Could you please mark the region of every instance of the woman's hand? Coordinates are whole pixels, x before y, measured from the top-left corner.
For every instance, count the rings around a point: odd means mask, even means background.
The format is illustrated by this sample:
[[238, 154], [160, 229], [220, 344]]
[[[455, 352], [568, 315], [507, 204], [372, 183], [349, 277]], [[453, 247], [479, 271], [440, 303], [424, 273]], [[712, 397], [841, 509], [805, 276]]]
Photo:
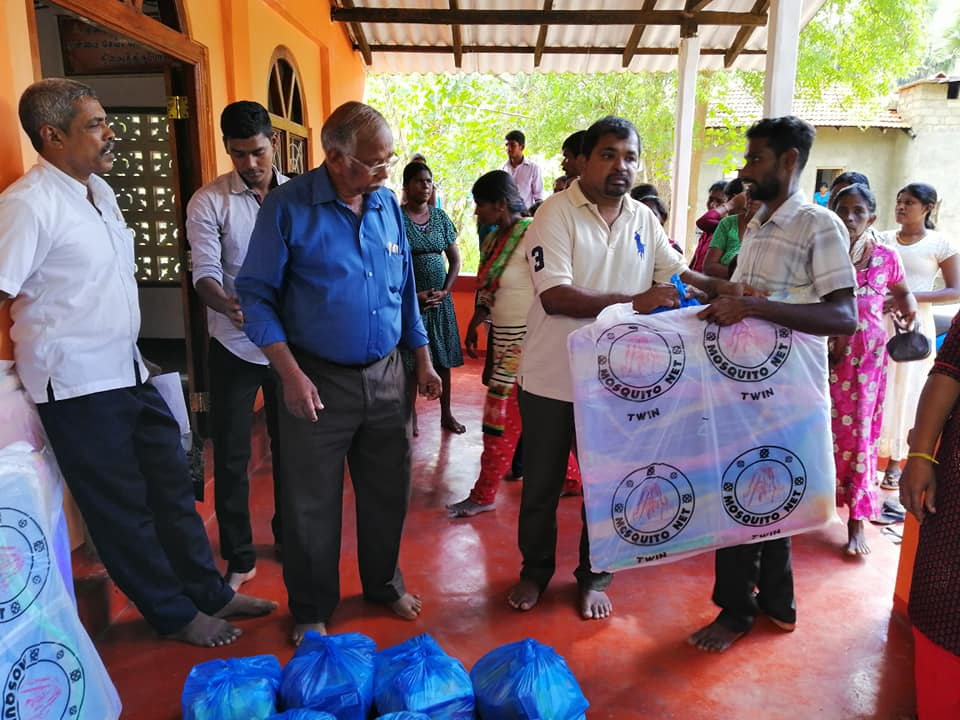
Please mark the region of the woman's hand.
[[899, 482], [899, 490], [900, 500], [904, 507], [916, 517], [918, 521], [922, 523], [927, 513], [935, 514], [936, 479], [934, 464], [925, 458], [917, 457], [909, 457]]
[[468, 356], [475, 359], [479, 357], [478, 350], [478, 328], [486, 321], [489, 316], [489, 310], [483, 306], [477, 306], [473, 315], [468, 325], [464, 341], [464, 345]]
[[831, 336], [828, 341], [828, 355], [829, 363], [831, 367], [838, 365], [843, 359], [849, 344], [850, 336]]

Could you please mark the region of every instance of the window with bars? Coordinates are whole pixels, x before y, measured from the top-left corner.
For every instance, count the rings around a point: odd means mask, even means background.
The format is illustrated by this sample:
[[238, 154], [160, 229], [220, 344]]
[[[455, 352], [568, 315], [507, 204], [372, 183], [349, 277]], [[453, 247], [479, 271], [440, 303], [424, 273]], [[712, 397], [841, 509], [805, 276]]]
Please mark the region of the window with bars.
[[268, 108], [275, 131], [275, 144], [274, 163], [278, 170], [285, 174], [302, 174], [308, 170], [308, 131], [304, 121], [304, 109], [298, 74], [292, 63], [283, 57], [287, 52], [278, 47], [271, 70], [268, 86]]
[[135, 232], [136, 277], [140, 284], [180, 284], [180, 258], [175, 206], [174, 182], [168, 120], [164, 109], [124, 109], [108, 108], [108, 120], [117, 136], [114, 167], [103, 176], [116, 193], [119, 206], [128, 224]]

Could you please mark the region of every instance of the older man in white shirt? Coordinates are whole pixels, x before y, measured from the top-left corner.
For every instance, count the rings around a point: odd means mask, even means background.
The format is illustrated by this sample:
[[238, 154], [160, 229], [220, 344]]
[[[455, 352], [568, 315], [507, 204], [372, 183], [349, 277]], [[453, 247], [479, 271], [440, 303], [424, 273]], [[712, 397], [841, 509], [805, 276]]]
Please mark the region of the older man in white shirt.
[[255, 555], [250, 519], [248, 466], [254, 403], [258, 390], [263, 389], [265, 415], [273, 459], [274, 499], [273, 533], [276, 544], [282, 543], [279, 499], [282, 482], [281, 457], [277, 445], [277, 392], [267, 359], [243, 332], [243, 316], [233, 283], [245, 259], [250, 238], [262, 200], [270, 190], [288, 180], [273, 168], [272, 124], [267, 110], [257, 102], [239, 101], [226, 106], [221, 115], [222, 142], [235, 168], [194, 193], [187, 207], [186, 233], [192, 250], [194, 287], [208, 309], [211, 426], [214, 456], [215, 509], [218, 521], [221, 555], [228, 563], [227, 580], [235, 590], [255, 576]]
[[269, 613], [277, 604], [235, 593], [216, 569], [205, 530], [196, 509], [178, 425], [158, 392], [146, 382], [148, 374], [136, 344], [140, 321], [134, 267], [133, 234], [125, 223], [111, 188], [97, 174], [112, 169], [114, 136], [95, 91], [79, 82], [55, 78], [34, 83], [24, 93], [18, 106], [22, 126], [40, 155], [39, 162], [0, 196], [0, 302], [12, 298], [14, 352], [18, 373], [38, 410], [55, 455], [109, 574], [161, 635], [204, 647], [233, 643], [241, 632], [224, 618]]

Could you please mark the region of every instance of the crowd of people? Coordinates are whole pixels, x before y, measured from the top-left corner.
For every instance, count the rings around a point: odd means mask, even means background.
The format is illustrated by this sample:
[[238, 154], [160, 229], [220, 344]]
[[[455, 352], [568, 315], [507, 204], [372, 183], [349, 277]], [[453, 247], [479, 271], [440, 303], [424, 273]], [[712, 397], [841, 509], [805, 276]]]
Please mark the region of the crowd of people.
[[[355, 101], [336, 108], [322, 127], [323, 165], [287, 179], [274, 168], [270, 115], [257, 102], [232, 102], [221, 113], [222, 142], [234, 168], [195, 193], [187, 208], [187, 239], [194, 253], [193, 283], [208, 312], [216, 511], [226, 575], [220, 575], [196, 509], [177, 425], [153, 386], [136, 344], [139, 321], [131, 237], [109, 186], [98, 176], [112, 167], [114, 136], [94, 90], [73, 80], [49, 79], [32, 85], [20, 99], [20, 121], [40, 155], [38, 164], [0, 196], [0, 300], [12, 298], [17, 369], [37, 407], [55, 454], [109, 573], [160, 634], [198, 645], [227, 645], [241, 632], [227, 619], [269, 613], [276, 604], [237, 592], [255, 573], [246, 471], [254, 398], [263, 389], [272, 449], [275, 496], [274, 536], [281, 552], [295, 645], [309, 629], [324, 632], [340, 599], [339, 568], [345, 466], [349, 467], [356, 498], [358, 562], [364, 597], [409, 620], [418, 617], [424, 601], [406, 588], [397, 562], [409, 498], [417, 393], [440, 403], [442, 428], [457, 435], [467, 431], [451, 411], [451, 373], [480, 348], [481, 328], [487, 327], [482, 453], [478, 480], [466, 499], [448, 506], [451, 517], [468, 518], [493, 509], [500, 480], [514, 476], [519, 445], [523, 475], [518, 523], [519, 575], [505, 600], [519, 612], [535, 609], [556, 570], [558, 504], [562, 495], [580, 493], [567, 337], [612, 304], [629, 303], [640, 314], [681, 305], [675, 274], [703, 304], [698, 317], [724, 326], [755, 317], [822, 338], [829, 366], [838, 506], [848, 507], [847, 555], [869, 553], [864, 524], [881, 513], [877, 457], [890, 457], [883, 482], [923, 524], [909, 607], [916, 637], [920, 717], [954, 717], [960, 704], [960, 476], [955, 409], [960, 398], [960, 325], [956, 320], [937, 359], [890, 364], [884, 347], [895, 326], [917, 327], [933, 343], [932, 305], [960, 301], [960, 254], [934, 227], [937, 191], [921, 182], [905, 185], [896, 196], [897, 231], [875, 232], [878, 201], [862, 173], [843, 173], [809, 203], [799, 185], [816, 133], [794, 116], [763, 119], [747, 130], [745, 162], [736, 179], [713, 184], [690, 262], [663, 229], [669, 209], [653, 185], [634, 185], [642, 148], [635, 126], [611, 115], [570, 136], [563, 146], [563, 176], [544, 199], [543, 172], [525, 156], [526, 137], [516, 129], [505, 136], [507, 162], [476, 180], [472, 190], [482, 242], [474, 311], [462, 344], [451, 295], [460, 269], [455, 227], [438, 203], [432, 171], [422, 155], [402, 168], [402, 202], [385, 184], [397, 160], [393, 134], [380, 112]], [[789, 537], [717, 550], [712, 598], [720, 614], [688, 639], [702, 651], [724, 652], [763, 615], [786, 633], [798, 622]], [[591, 570], [587, 524], [583, 520], [577, 578], [581, 616], [600, 620], [612, 614], [611, 574]]]

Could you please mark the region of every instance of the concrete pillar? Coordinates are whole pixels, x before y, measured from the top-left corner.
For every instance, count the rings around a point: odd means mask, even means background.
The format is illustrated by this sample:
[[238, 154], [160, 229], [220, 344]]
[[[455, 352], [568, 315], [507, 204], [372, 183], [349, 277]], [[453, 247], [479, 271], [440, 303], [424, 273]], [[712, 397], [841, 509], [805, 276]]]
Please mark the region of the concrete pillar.
[[687, 230], [688, 202], [690, 186], [694, 124], [696, 109], [696, 85], [700, 54], [700, 41], [698, 36], [681, 38], [679, 48], [678, 81], [676, 124], [672, 170], [672, 207], [670, 212], [669, 235], [682, 247], [687, 246]]
[[768, 17], [766, 62], [764, 88], [764, 117], [777, 117], [791, 114], [792, 110], [797, 66], [799, 35], [801, 27], [802, 3], [797, 0], [772, 0]]

